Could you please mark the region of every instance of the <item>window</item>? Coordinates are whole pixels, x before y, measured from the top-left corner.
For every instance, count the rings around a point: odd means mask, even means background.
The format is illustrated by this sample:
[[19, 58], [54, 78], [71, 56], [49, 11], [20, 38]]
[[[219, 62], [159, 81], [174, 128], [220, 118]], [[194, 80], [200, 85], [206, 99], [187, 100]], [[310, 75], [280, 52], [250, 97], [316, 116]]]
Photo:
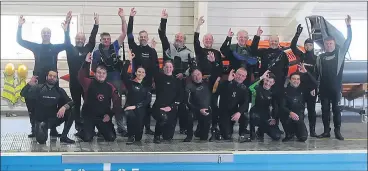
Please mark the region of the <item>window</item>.
[[[65, 16], [24, 16], [26, 21], [22, 29], [22, 38], [29, 41], [38, 43], [42, 43], [41, 36], [41, 32], [42, 28], [47, 27], [51, 29], [51, 43], [55, 44], [64, 43], [64, 32], [61, 27], [61, 23], [65, 20]], [[1, 59], [33, 59], [34, 57], [33, 53], [27, 49], [20, 46], [16, 41], [16, 36], [18, 25], [18, 16], [12, 15], [1, 15]], [[75, 42], [75, 36], [77, 32], [77, 18], [75, 15], [72, 19], [70, 27], [70, 34], [71, 42], [74, 46]], [[64, 51], [59, 53], [58, 58], [66, 58], [66, 52]]]

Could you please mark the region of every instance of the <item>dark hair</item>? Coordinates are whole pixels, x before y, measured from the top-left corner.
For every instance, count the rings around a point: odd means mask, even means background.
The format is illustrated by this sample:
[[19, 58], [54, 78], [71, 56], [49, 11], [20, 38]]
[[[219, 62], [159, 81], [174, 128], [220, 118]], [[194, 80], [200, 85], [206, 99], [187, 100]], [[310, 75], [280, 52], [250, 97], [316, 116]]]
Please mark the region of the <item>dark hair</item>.
[[167, 63], [171, 63], [173, 66], [173, 64], [172, 60], [166, 60], [167, 61], [164, 61], [163, 65], [164, 67]]
[[189, 69], [191, 76], [193, 73], [193, 72], [197, 70], [202, 73], [200, 69], [197, 67], [192, 67], [194, 68], [190, 68], [190, 71]]
[[145, 30], [143, 30], [139, 32], [139, 36], [141, 33], [146, 33], [148, 36], [148, 32]]
[[272, 79], [275, 80], [276, 78], [276, 77], [273, 73], [269, 73], [268, 75], [268, 79]]
[[147, 70], [141, 65], [139, 65], [138, 67], [137, 65], [136, 71], [140, 68], [145, 69], [143, 70]]
[[107, 71], [107, 68], [105, 64], [101, 62], [101, 63], [98, 64], [96, 68], [99, 68]]
[[58, 74], [58, 71], [54, 69], [52, 69], [48, 71], [47, 74], [51, 73], [49, 72], [54, 72]]
[[333, 36], [329, 36], [323, 39], [324, 43], [325, 41], [329, 41], [334, 40], [332, 41], [336, 42], [335, 38]]
[[291, 73], [289, 77], [290, 78], [295, 75], [299, 75], [300, 78], [301, 74], [301, 73], [297, 71], [292, 73]]
[[106, 32], [102, 32], [100, 35], [101, 39], [103, 36], [110, 36], [110, 33]]

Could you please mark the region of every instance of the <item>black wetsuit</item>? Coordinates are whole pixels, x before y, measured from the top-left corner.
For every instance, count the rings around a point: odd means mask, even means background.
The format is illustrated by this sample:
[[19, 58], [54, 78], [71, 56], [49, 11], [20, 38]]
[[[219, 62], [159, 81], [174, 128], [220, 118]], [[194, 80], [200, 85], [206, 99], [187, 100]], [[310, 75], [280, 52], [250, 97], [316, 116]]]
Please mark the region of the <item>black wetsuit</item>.
[[276, 101], [273, 97], [272, 90], [267, 90], [263, 88], [263, 82], [258, 79], [249, 88], [252, 93], [252, 107], [250, 110], [250, 127], [251, 137], [254, 141], [255, 137], [255, 126], [259, 127], [257, 132], [259, 140], [263, 140], [265, 133], [275, 141], [279, 140], [281, 137], [281, 132], [276, 124], [274, 125], [270, 125], [270, 119], [275, 119], [277, 114], [277, 107]]
[[[306, 102], [304, 94], [305, 92], [309, 92], [316, 88], [317, 82], [311, 74], [307, 72], [307, 73], [301, 75], [301, 81], [300, 85], [296, 88], [289, 83], [285, 89], [285, 93], [284, 97], [282, 101], [282, 107], [283, 112], [279, 115], [285, 127], [284, 128], [286, 135], [283, 141], [287, 141], [291, 139], [296, 135], [298, 141], [305, 142], [308, 137], [308, 132], [304, 120], [305, 102]], [[292, 120], [290, 117], [290, 112], [296, 113], [299, 117], [299, 121]], [[314, 86], [313, 88], [311, 85], [312, 83]]]
[[[82, 117], [84, 118], [83, 131], [81, 137], [84, 141], [88, 142], [92, 140], [95, 133], [95, 126], [102, 135], [106, 141], [114, 141], [116, 137], [116, 133], [112, 121], [112, 116], [117, 113], [121, 113], [121, 98], [118, 92], [113, 85], [105, 81], [103, 82], [99, 82], [95, 79], [88, 78], [90, 66], [90, 63], [84, 62], [78, 74], [78, 79], [82, 86], [84, 91], [84, 96], [85, 100], [82, 109]], [[104, 115], [109, 115], [110, 119], [108, 122], [103, 122]], [[111, 110], [111, 102], [113, 102], [113, 110]]]
[[64, 127], [61, 138], [66, 138], [73, 123], [73, 118], [71, 110], [66, 110], [63, 118], [57, 118], [57, 113], [60, 108], [67, 104], [71, 109], [73, 106], [73, 102], [66, 93], [64, 89], [61, 88], [56, 85], [50, 85], [45, 83], [43, 84], [39, 84], [32, 86], [28, 84], [23, 88], [21, 92], [21, 96], [35, 101], [34, 108], [35, 130], [35, 134], [37, 142], [41, 144], [45, 144], [48, 138], [48, 129], [54, 129], [58, 126], [65, 122]]
[[[188, 119], [187, 128], [187, 136], [185, 140], [186, 141], [188, 142], [192, 140], [193, 134], [193, 115], [196, 115], [198, 119], [198, 126], [197, 124], [198, 136], [199, 136], [201, 140], [206, 140], [208, 139], [208, 135], [210, 128], [212, 111], [211, 106], [211, 91], [209, 88], [208, 84], [202, 81], [201, 83], [196, 83], [192, 82], [187, 84], [186, 87], [186, 102], [191, 112], [186, 116], [188, 116], [187, 121]], [[208, 109], [208, 115], [204, 115], [199, 111], [202, 109]]]
[[[60, 51], [66, 50], [67, 46], [66, 42], [70, 42], [69, 31], [66, 31], [64, 37], [64, 44], [40, 44], [32, 42], [25, 40], [22, 39], [22, 26], [18, 26], [17, 35], [17, 43], [23, 47], [31, 51], [34, 55], [35, 61], [33, 73], [34, 76], [38, 76], [38, 84], [42, 84], [46, 82], [46, 77], [48, 72], [51, 70], [57, 71], [57, 67], [58, 55]], [[26, 98], [25, 98], [28, 111], [30, 116], [30, 120], [32, 127], [32, 131], [34, 131], [34, 118], [33, 120], [34, 106], [35, 102]], [[31, 133], [34, 135], [34, 132]]]
[[221, 83], [217, 91], [220, 97], [219, 106], [219, 121], [220, 131], [224, 139], [226, 140], [231, 138], [233, 131], [233, 127], [235, 123], [234, 121], [231, 121], [232, 115], [238, 112], [241, 114], [239, 121], [239, 135], [244, 136], [246, 129], [247, 122], [248, 118], [249, 96], [248, 95], [249, 91], [247, 87], [242, 83], [237, 83], [235, 80], [231, 81], [227, 80]]
[[130, 138], [134, 138], [135, 141], [139, 141], [142, 139], [143, 131], [144, 124], [143, 123], [147, 110], [147, 106], [150, 106], [152, 95], [148, 86], [141, 83], [139, 83], [129, 79], [127, 72], [130, 63], [129, 61], [125, 61], [125, 62], [122, 73], [122, 79], [126, 87], [127, 91], [126, 100], [124, 108], [128, 107], [129, 106], [133, 106], [137, 107], [133, 110], [129, 110], [125, 111], [125, 114], [127, 118], [127, 125], [128, 135]]
[[72, 113], [76, 115], [75, 120], [75, 127], [78, 132], [81, 131], [82, 127], [82, 120], [80, 115], [81, 101], [81, 97], [83, 97], [83, 89], [78, 80], [78, 72], [85, 60], [86, 56], [89, 52], [92, 52], [95, 46], [96, 42], [96, 37], [98, 30], [99, 25], [94, 25], [89, 38], [88, 43], [84, 46], [83, 47], [73, 46], [70, 41], [68, 42], [69, 46], [66, 50], [68, 67], [69, 67], [69, 78], [70, 76], [69, 85], [70, 91], [74, 104], [74, 110], [76, 110]]
[[[221, 57], [221, 53], [217, 50], [213, 49], [202, 48], [200, 44], [199, 37], [199, 33], [195, 31], [194, 36], [194, 46], [196, 57], [197, 62], [197, 66], [201, 71], [203, 75], [209, 75], [208, 81], [209, 89], [212, 92], [213, 87], [218, 77], [221, 77], [223, 72], [223, 66]], [[212, 127], [213, 129], [217, 128], [218, 122], [218, 110], [217, 103], [218, 95], [217, 97], [214, 93], [211, 98], [212, 120]], [[208, 53], [209, 52], [213, 52], [215, 57], [215, 61], [214, 62], [210, 62], [207, 57]]]
[[[298, 57], [300, 57], [301, 62], [309, 65], [305, 65], [305, 67], [309, 73], [311, 73], [313, 77], [317, 78], [316, 71], [316, 60], [317, 56], [314, 53], [314, 49], [307, 51], [304, 53], [297, 48], [297, 42], [300, 35], [297, 32], [291, 42], [291, 46], [290, 47], [293, 53]], [[316, 107], [317, 89], [315, 89], [315, 94], [313, 97], [310, 92], [304, 92], [304, 98], [307, 104], [309, 126], [311, 134], [315, 134], [316, 116]], [[305, 86], [311, 87], [315, 87], [313, 83], [304, 82], [306, 83], [303, 84], [307, 84]]]

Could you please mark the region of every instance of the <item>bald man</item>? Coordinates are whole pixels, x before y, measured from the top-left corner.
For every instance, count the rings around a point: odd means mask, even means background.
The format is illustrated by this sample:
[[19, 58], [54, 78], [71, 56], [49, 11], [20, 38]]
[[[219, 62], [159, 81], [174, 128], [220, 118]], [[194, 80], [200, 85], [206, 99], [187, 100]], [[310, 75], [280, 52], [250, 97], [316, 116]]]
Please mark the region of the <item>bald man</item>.
[[[95, 22], [92, 30], [87, 44], [85, 44], [86, 38], [84, 33], [77, 33], [75, 40], [75, 47], [68, 41], [69, 46], [66, 50], [67, 54], [67, 60], [69, 68], [69, 74], [70, 78], [69, 85], [71, 96], [73, 100], [74, 104], [74, 110], [73, 114], [75, 114], [75, 128], [77, 131], [76, 135], [79, 136], [79, 132], [81, 131], [82, 125], [80, 113], [81, 101], [81, 96], [83, 96], [83, 89], [78, 80], [77, 75], [78, 77], [78, 72], [82, 65], [85, 60], [85, 56], [90, 52], [92, 52], [95, 46], [96, 42], [96, 36], [98, 32], [99, 24], [99, 17], [95, 12], [94, 17]], [[70, 19], [67, 24], [69, 29], [70, 23]]]
[[[33, 52], [35, 60], [33, 75], [37, 76], [38, 84], [42, 84], [46, 82], [46, 78], [48, 73], [48, 71], [52, 70], [57, 71], [57, 67], [58, 53], [66, 49], [68, 40], [70, 42], [69, 32], [64, 26], [64, 34], [65, 36], [63, 44], [51, 44], [50, 40], [51, 38], [51, 30], [48, 28], [43, 28], [41, 32], [42, 42], [41, 44], [24, 40], [22, 37], [22, 27], [25, 22], [25, 18], [22, 16], [20, 16], [18, 22], [17, 39], [16, 37], [17, 43], [23, 47]], [[32, 132], [28, 137], [35, 137], [34, 126], [34, 121], [33, 117], [34, 107], [34, 101], [26, 99], [26, 103], [30, 116], [30, 120], [32, 127]], [[59, 136], [55, 128], [53, 128], [50, 135], [55, 136]], [[65, 18], [71, 18], [71, 12], [69, 12]]]

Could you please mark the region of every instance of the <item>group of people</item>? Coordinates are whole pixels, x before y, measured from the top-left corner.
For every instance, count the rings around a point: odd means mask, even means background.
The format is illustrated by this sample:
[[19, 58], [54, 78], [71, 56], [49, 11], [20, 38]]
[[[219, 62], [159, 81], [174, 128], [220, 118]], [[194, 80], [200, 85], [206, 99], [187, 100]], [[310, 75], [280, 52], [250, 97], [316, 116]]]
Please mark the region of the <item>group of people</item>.
[[[131, 9], [128, 24], [125, 18], [124, 11], [120, 8], [118, 12], [122, 25], [121, 35], [113, 43], [109, 33], [104, 32], [100, 34], [100, 43], [95, 51], [96, 37], [99, 26], [99, 16], [94, 14], [95, 23], [87, 43], [84, 33], [77, 33], [74, 47], [70, 42], [69, 28], [72, 12], [68, 13], [62, 25], [65, 32], [65, 42], [61, 44], [50, 44], [51, 30], [45, 27], [41, 32], [42, 44], [30, 42], [22, 39], [22, 29], [25, 19], [20, 15], [17, 36], [17, 42], [34, 53], [35, 63], [32, 79], [20, 94], [25, 97], [33, 132], [28, 137], [35, 137], [40, 144], [44, 144], [49, 136], [60, 136], [60, 142], [75, 143], [67, 135], [74, 120], [78, 138], [89, 143], [96, 136], [101, 136], [107, 141], [114, 141], [117, 135], [112, 120], [115, 116], [118, 134], [128, 138], [128, 144], [141, 141], [143, 133], [154, 135], [154, 143], [173, 140], [178, 119], [181, 134], [186, 134], [185, 142], [192, 142], [193, 136], [205, 141], [224, 140], [233, 140], [234, 124], [239, 123], [239, 142], [249, 142], [255, 140], [263, 141], [265, 133], [274, 140], [281, 140], [281, 135], [285, 134], [283, 141], [290, 141], [296, 136], [298, 141], [305, 142], [308, 137], [308, 132], [304, 119], [305, 104], [307, 104], [309, 124], [309, 136], [321, 138], [330, 137], [330, 104], [332, 104], [335, 137], [340, 140], [344, 139], [340, 132], [341, 124], [341, 115], [338, 105], [340, 96], [345, 55], [350, 45], [352, 33], [350, 15], [346, 19], [348, 36], [342, 47], [337, 46], [334, 37], [324, 38], [325, 53], [318, 56], [314, 55], [314, 41], [308, 38], [304, 44], [305, 53], [297, 48], [297, 41], [303, 29], [299, 24], [290, 47], [299, 60], [295, 64], [290, 63], [283, 47], [279, 47], [279, 39], [276, 35], [269, 38], [269, 48], [263, 49], [257, 48], [263, 31], [259, 26], [250, 46], [247, 45], [248, 32], [242, 29], [236, 34], [237, 44], [230, 44], [234, 33], [230, 30], [219, 51], [212, 48], [214, 37], [208, 33], [203, 36], [202, 47], [199, 38], [199, 30], [204, 21], [202, 16], [198, 21], [197, 28], [194, 33], [194, 52], [186, 46], [186, 34], [177, 33], [173, 42], [169, 41], [166, 35], [166, 28], [168, 20], [167, 10], [162, 11], [158, 34], [162, 44], [164, 64], [160, 70], [156, 49], [148, 44], [149, 37], [146, 30], [139, 31], [139, 45], [135, 42], [133, 31], [134, 18], [137, 12], [135, 8]], [[64, 89], [59, 87], [57, 65], [57, 55], [66, 49], [70, 78], [69, 84], [71, 97], [70, 99]], [[315, 133], [316, 119], [315, 106], [317, 93], [321, 100], [324, 131], [320, 136]], [[124, 41], [128, 36], [128, 45], [134, 57], [128, 59], [121, 51], [125, 52]], [[298, 71], [288, 75], [289, 65], [298, 65]], [[57, 132], [56, 127], [64, 122], [64, 129], [61, 135]], [[150, 128], [151, 115], [156, 121], [154, 132]], [[156, 99], [151, 107], [152, 92], [156, 94]], [[222, 60], [230, 61], [228, 68], [223, 66]], [[125, 94], [125, 104], [122, 105], [122, 94]], [[195, 130], [193, 130], [195, 120], [199, 120]], [[278, 128], [280, 120], [284, 131]], [[131, 74], [127, 71], [131, 65], [132, 70]], [[90, 76], [90, 69], [95, 73]], [[81, 105], [81, 98], [85, 101]]]

